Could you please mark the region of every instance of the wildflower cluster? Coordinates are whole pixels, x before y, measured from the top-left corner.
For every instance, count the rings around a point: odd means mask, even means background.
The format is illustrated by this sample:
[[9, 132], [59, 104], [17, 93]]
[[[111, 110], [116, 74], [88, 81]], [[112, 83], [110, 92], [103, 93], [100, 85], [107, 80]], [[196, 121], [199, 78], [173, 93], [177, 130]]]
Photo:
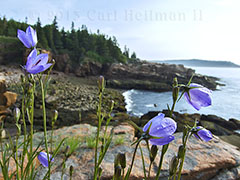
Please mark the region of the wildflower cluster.
[[[64, 138], [53, 151], [51, 147], [51, 155], [48, 147], [47, 124], [47, 119], [45, 105], [45, 96], [47, 91], [47, 87], [46, 85], [50, 71], [53, 66], [53, 60], [49, 61], [48, 54], [40, 53], [36, 47], [37, 43], [37, 33], [33, 28], [29, 26], [26, 30], [26, 32], [18, 29], [17, 36], [19, 39], [26, 47], [32, 49], [29, 55], [28, 55], [26, 64], [22, 66], [25, 73], [21, 78], [22, 97], [21, 110], [19, 108], [15, 108], [14, 113], [14, 118], [16, 122], [16, 126], [18, 131], [15, 141], [10, 140], [10, 144], [6, 143], [5, 146], [11, 146], [3, 149], [2, 140], [1, 138], [1, 142], [2, 160], [0, 161], [2, 173], [5, 179], [12, 179], [12, 176], [22, 180], [27, 179], [35, 179], [37, 172], [36, 167], [36, 163], [35, 159], [37, 158], [44, 168], [49, 168], [43, 179], [50, 179], [51, 173], [51, 165], [54, 161], [54, 158], [59, 150], [64, 140]], [[34, 106], [36, 86], [41, 86], [42, 102], [43, 123], [44, 135], [44, 147], [42, 146], [42, 142], [36, 147], [33, 146], [34, 124], [34, 112], [35, 106]], [[14, 159], [15, 165], [16, 170], [12, 172], [8, 170], [11, 159]], [[23, 142], [19, 142], [19, 138], [22, 134], [22, 125], [23, 127]], [[30, 123], [30, 129], [28, 132], [27, 130], [26, 120]], [[46, 76], [42, 73], [50, 68]], [[56, 114], [54, 119], [56, 122], [57, 116]]]
[[[22, 105], [21, 110], [17, 108], [14, 111], [14, 117], [18, 131], [15, 144], [11, 143], [13, 152], [9, 153], [11, 149], [7, 143], [4, 150], [2, 144], [2, 139], [0, 138], [1, 143], [2, 159], [0, 163], [4, 179], [10, 179], [15, 176], [18, 179], [32, 179], [36, 176], [34, 159], [37, 157], [42, 166], [48, 169], [44, 179], [50, 179], [51, 173], [51, 164], [54, 163], [54, 159], [63, 143], [64, 139], [58, 144], [57, 148], [53, 149], [52, 142], [54, 125], [58, 117], [58, 113], [55, 109], [52, 119], [52, 131], [50, 139], [51, 146], [50, 151], [48, 147], [47, 122], [47, 118], [45, 106], [45, 98], [47, 90], [46, 84], [48, 80], [49, 73], [54, 64], [54, 60], [49, 61], [48, 54], [40, 53], [36, 47], [37, 43], [37, 33], [33, 28], [29, 26], [26, 31], [18, 30], [18, 38], [26, 47], [32, 49], [27, 58], [26, 65], [22, 66], [26, 76], [21, 76], [22, 90]], [[162, 146], [160, 158], [155, 179], [159, 179], [160, 174], [164, 157], [168, 149], [169, 145], [174, 139], [174, 134], [177, 129], [177, 124], [174, 120], [173, 114], [176, 104], [183, 96], [186, 100], [194, 109], [199, 110], [203, 107], [207, 107], [212, 104], [211, 97], [212, 92], [208, 89], [196, 83], [191, 83], [192, 77], [189, 81], [187, 85], [179, 84], [175, 77], [173, 83], [172, 97], [173, 101], [171, 109], [168, 105], [169, 115], [161, 113], [149, 120], [142, 129], [132, 122], [128, 122], [135, 127], [142, 135], [132, 144], [136, 144], [133, 154], [130, 166], [127, 168], [126, 156], [125, 153], [119, 153], [116, 157], [114, 163], [114, 175], [113, 179], [129, 179], [131, 174], [137, 150], [139, 147], [142, 157], [143, 168], [145, 179], [149, 178], [152, 165], [158, 153], [159, 146]], [[98, 124], [94, 144], [95, 153], [94, 160], [94, 171], [93, 180], [100, 179], [102, 174], [101, 164], [110, 146], [113, 136], [113, 129], [108, 133], [108, 126], [112, 118], [111, 114], [115, 103], [113, 101], [109, 112], [102, 110], [102, 98], [105, 87], [105, 81], [103, 76], [100, 76], [98, 82], [99, 94], [99, 101], [97, 109]], [[210, 131], [200, 126], [195, 122], [194, 126], [186, 125], [183, 132], [182, 143], [179, 147], [177, 154], [172, 159], [169, 166], [169, 179], [174, 178], [180, 180], [186, 152], [186, 148], [188, 140], [192, 135], [198, 139], [207, 142], [214, 138]], [[35, 149], [33, 146], [34, 110], [34, 104], [36, 84], [40, 85], [42, 97], [43, 122], [44, 132], [44, 149], [41, 143]], [[150, 162], [147, 176], [143, 154], [141, 147], [141, 141], [145, 141], [149, 152], [149, 158]], [[64, 162], [62, 164], [62, 172], [65, 172], [65, 162], [72, 152], [72, 149], [76, 148], [80, 144], [76, 143], [74, 147], [66, 146]], [[16, 169], [12, 174], [8, 172], [9, 159], [15, 159]], [[24, 140], [22, 144], [17, 141], [22, 133], [21, 129], [20, 118], [23, 123]], [[102, 137], [99, 136], [103, 121], [105, 122], [105, 128]], [[71, 180], [74, 171], [71, 165], [69, 172]], [[30, 130], [28, 134], [26, 124], [27, 119], [30, 124]], [[25, 157], [28, 159], [27, 166], [24, 166]], [[22, 151], [20, 157], [18, 151], [21, 147]], [[49, 70], [45, 77], [43, 73], [47, 70]], [[182, 92], [179, 97], [180, 89]], [[126, 167], [127, 171], [125, 172]]]

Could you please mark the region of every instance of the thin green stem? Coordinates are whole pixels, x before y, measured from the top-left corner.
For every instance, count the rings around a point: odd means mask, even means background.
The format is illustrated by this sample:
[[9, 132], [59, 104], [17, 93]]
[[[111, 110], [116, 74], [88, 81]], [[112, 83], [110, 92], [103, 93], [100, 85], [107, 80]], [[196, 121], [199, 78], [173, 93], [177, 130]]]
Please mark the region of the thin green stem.
[[16, 147], [15, 152], [16, 150], [15, 154], [16, 166], [16, 179], [19, 179], [19, 170], [18, 155], [18, 141], [20, 134], [21, 136], [21, 131], [22, 130], [18, 129], [18, 133], [16, 139]]
[[138, 146], [141, 141], [140, 139], [137, 143], [135, 148], [134, 151], [131, 163], [130, 168], [127, 173], [125, 178], [123, 179], [128, 180], [131, 173], [135, 158]]
[[175, 180], [176, 180], [176, 175], [177, 169], [174, 173], [174, 177], [173, 175], [174, 179]]
[[183, 159], [182, 157], [181, 161], [178, 173], [178, 180], [180, 180], [181, 176], [181, 173], [182, 171], [185, 158], [186, 151], [186, 147], [187, 141], [189, 137], [189, 132], [188, 132], [185, 139], [183, 143], [184, 150]]
[[[149, 153], [149, 157], [152, 157], [151, 156], [151, 150], [150, 149], [148, 140], [146, 140], [147, 148]], [[150, 177], [150, 173], [152, 165], [153, 162], [151, 161], [149, 166], [148, 175], [148, 180]], [[150, 159], [151, 159], [152, 158], [150, 158]]]
[[148, 179], [150, 179], [150, 176], [152, 164], [154, 162], [150, 162], [149, 166], [148, 175]]
[[95, 159], [94, 163], [95, 161], [94, 172], [94, 180], [98, 179], [97, 178], [98, 170], [98, 163], [97, 154], [98, 150], [99, 136], [101, 127], [102, 119], [101, 114], [102, 98], [102, 92], [99, 93], [99, 99], [98, 110], [97, 114], [98, 112], [98, 125], [96, 138], [95, 151]]
[[48, 180], [50, 180], [51, 168], [51, 164], [49, 152], [48, 148], [47, 133], [47, 123], [46, 114], [45, 103], [45, 99], [44, 86], [41, 78], [40, 80], [42, 95], [42, 103], [43, 115], [44, 131], [45, 148], [46, 150], [48, 162]]
[[141, 154], [142, 162], [143, 167], [144, 175], [145, 180], [147, 179], [146, 172], [145, 163], [143, 153], [141, 146], [140, 144], [139, 146]]
[[53, 153], [53, 132], [54, 126], [52, 122], [51, 136], [50, 139], [51, 144], [51, 148], [50, 149], [51, 153]]
[[27, 130], [25, 116], [26, 109], [25, 102], [25, 83], [21, 86], [23, 86], [23, 90], [22, 103], [22, 108], [21, 106], [22, 112], [22, 118], [24, 129], [24, 138], [23, 149], [21, 161], [21, 176], [23, 179], [22, 175], [25, 173], [23, 173], [24, 169], [23, 164], [24, 166], [24, 161], [27, 150], [26, 144], [27, 140], [26, 135], [27, 137]]
[[174, 101], [170, 112], [170, 118], [172, 118], [173, 112], [177, 101]]
[[[30, 123], [30, 127], [31, 125], [30, 130], [30, 157], [32, 157], [33, 147], [33, 129], [34, 113], [34, 98], [35, 86], [35, 82], [33, 79], [33, 86], [31, 92], [31, 108]], [[32, 163], [30, 170], [32, 170], [33, 166], [33, 165]]]
[[124, 180], [125, 172], [123, 167], [122, 172], [122, 180]]
[[[158, 180], [160, 175], [162, 165], [164, 156], [165, 154], [168, 149], [169, 144], [166, 145], [165, 144], [162, 148], [162, 151], [159, 163], [157, 174], [155, 179]], [[171, 109], [170, 113], [169, 117], [170, 115], [170, 118], [172, 118], [173, 112], [177, 101], [174, 101]], [[165, 152], [163, 152], [164, 148], [166, 148], [165, 151]]]
[[157, 174], [155, 179], [158, 180], [160, 175], [162, 165], [164, 156], [165, 154], [163, 151], [163, 149], [165, 145], [162, 147], [161, 157], [160, 158], [158, 169]]

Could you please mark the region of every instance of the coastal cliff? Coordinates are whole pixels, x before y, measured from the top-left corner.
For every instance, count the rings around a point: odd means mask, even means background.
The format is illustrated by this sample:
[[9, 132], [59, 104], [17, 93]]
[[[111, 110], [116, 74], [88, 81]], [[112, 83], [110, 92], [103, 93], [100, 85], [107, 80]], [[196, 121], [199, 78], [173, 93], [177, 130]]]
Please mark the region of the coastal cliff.
[[102, 64], [95, 62], [87, 62], [82, 64], [78, 66], [74, 69], [69, 69], [68, 60], [67, 62], [66, 58], [64, 62], [62, 58], [58, 57], [60, 59], [56, 59], [57, 62], [60, 61], [64, 64], [59, 64], [56, 68], [57, 70], [67, 72], [69, 73], [72, 72], [78, 77], [86, 77], [91, 76], [104, 75], [106, 79], [108, 87], [119, 89], [135, 89], [155, 91], [159, 92], [172, 91], [172, 82], [174, 77], [177, 77], [180, 84], [181, 83], [186, 84], [193, 75], [194, 77], [192, 82], [198, 83], [210, 89], [215, 90], [219, 83], [216, 82], [218, 78], [196, 74], [194, 69], [187, 68], [182, 65], [172, 65], [157, 63], [153, 63], [144, 61], [140, 61], [126, 64], [118, 63], [106, 64]]

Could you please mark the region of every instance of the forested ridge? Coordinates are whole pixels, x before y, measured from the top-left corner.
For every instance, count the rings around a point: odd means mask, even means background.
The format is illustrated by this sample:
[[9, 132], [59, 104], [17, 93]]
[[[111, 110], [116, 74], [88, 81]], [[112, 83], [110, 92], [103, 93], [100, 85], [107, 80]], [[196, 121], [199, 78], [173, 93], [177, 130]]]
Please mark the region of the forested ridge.
[[[104, 34], [101, 34], [99, 30], [95, 33], [91, 33], [85, 25], [80, 28], [75, 28], [73, 21], [71, 25], [71, 30], [66, 30], [63, 28], [60, 29], [57, 21], [57, 17], [54, 17], [53, 22], [44, 26], [43, 27], [40, 20], [38, 17], [37, 23], [31, 26], [37, 31], [38, 41], [37, 47], [51, 51], [55, 55], [65, 54], [69, 55], [73, 66], [75, 64], [80, 64], [86, 61], [96, 61], [102, 63], [113, 63], [117, 62], [126, 63], [137, 59], [135, 51], [130, 55], [129, 50], [125, 45], [124, 51], [121, 50], [117, 41], [116, 37], [110, 37]], [[10, 41], [13, 39], [9, 37], [17, 37], [17, 29], [25, 30], [29, 25], [26, 20], [25, 22], [19, 22], [12, 19], [8, 20], [4, 17], [0, 19], [0, 44], [2, 40], [6, 40], [8, 36]]]

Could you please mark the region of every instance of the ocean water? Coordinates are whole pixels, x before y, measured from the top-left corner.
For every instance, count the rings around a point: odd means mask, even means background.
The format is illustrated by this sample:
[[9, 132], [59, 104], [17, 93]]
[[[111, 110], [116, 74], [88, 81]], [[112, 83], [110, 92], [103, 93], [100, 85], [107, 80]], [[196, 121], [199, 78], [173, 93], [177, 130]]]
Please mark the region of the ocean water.
[[[213, 114], [221, 117], [227, 119], [234, 118], [240, 120], [240, 68], [222, 68], [190, 67], [196, 70], [196, 72], [205, 75], [209, 75], [214, 76], [220, 78], [219, 82], [225, 84], [225, 86], [218, 86], [216, 91], [212, 91], [212, 106], [203, 108], [198, 111], [196, 110], [190, 105], [185, 101], [184, 96], [176, 105], [175, 110], [182, 113], [192, 113], [209, 114]], [[126, 104], [126, 108], [129, 113], [133, 115], [140, 116], [150, 111], [159, 111], [163, 109], [167, 109], [167, 103], [171, 108], [172, 102], [172, 97], [171, 92], [158, 93], [156, 92], [144, 91], [136, 90], [132, 89], [124, 92], [123, 94], [125, 98]]]

